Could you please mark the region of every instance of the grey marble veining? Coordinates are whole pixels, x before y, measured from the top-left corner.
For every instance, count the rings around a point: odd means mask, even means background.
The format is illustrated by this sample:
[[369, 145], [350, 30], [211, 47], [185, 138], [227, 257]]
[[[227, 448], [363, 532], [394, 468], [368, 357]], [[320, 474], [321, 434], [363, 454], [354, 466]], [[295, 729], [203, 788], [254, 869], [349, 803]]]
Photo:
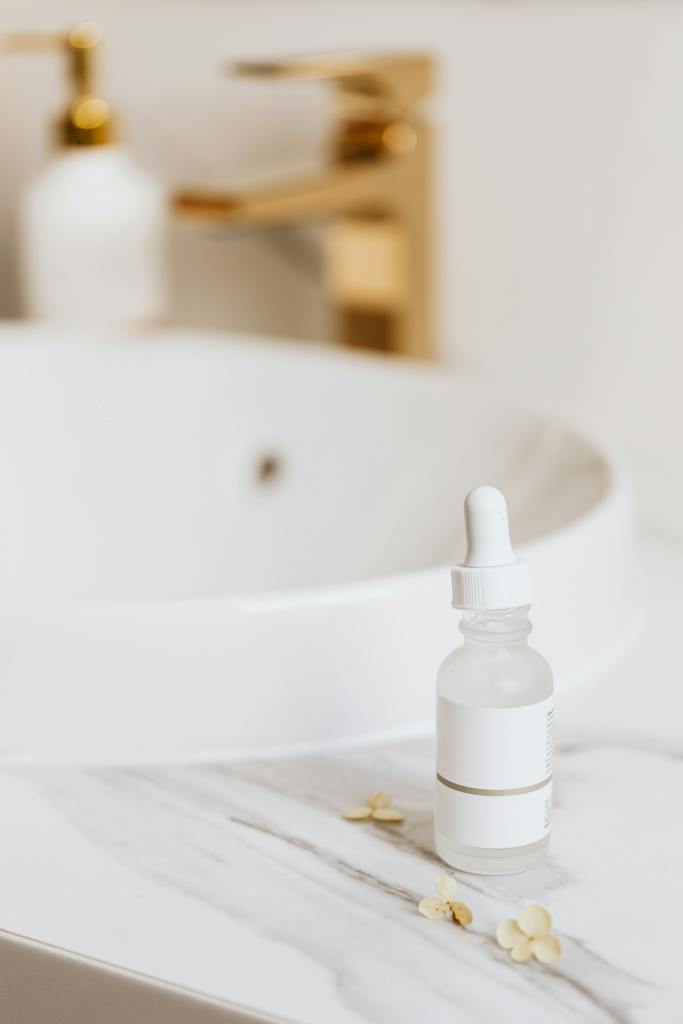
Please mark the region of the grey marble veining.
[[[208, 905], [278, 944], [284, 943], [333, 974], [336, 1005], [352, 1020], [401, 1024], [513, 1020], [536, 1021], [673, 1021], [683, 1000], [675, 969], [665, 984], [632, 947], [636, 932], [654, 942], [667, 892], [659, 890], [660, 879], [647, 879], [648, 896], [638, 894], [626, 860], [615, 855], [621, 844], [633, 843], [632, 821], [663, 785], [679, 785], [683, 771], [678, 750], [656, 749], [647, 737], [604, 736], [582, 741], [567, 738], [558, 744], [554, 840], [548, 864], [530, 873], [500, 878], [459, 875], [463, 898], [474, 911], [474, 926], [466, 932], [445, 921], [427, 921], [416, 914], [419, 897], [432, 893], [433, 879], [442, 870], [432, 850], [430, 810], [433, 772], [432, 742], [415, 741], [332, 754], [228, 765], [43, 770], [25, 768], [22, 773], [47, 802], [102, 851], [139, 875]], [[534, 963], [515, 966], [495, 943], [496, 923], [533, 901], [549, 906], [563, 945], [563, 957], [549, 969]], [[407, 819], [400, 827], [342, 820], [341, 812], [379, 787], [393, 794]], [[603, 829], [591, 839], [577, 822], [588, 798], [592, 807], [612, 806], [608, 836]], [[642, 781], [638, 796], [614, 815], [613, 782], [633, 773]], [[637, 909], [632, 934], [624, 925], [625, 901]], [[595, 843], [593, 873], [586, 870], [585, 842]]]

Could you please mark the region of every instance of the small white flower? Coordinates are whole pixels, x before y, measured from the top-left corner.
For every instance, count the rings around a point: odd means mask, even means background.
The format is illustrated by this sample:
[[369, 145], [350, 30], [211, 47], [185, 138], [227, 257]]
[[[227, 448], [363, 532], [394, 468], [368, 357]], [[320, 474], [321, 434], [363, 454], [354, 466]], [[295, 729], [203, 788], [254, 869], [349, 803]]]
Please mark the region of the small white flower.
[[549, 932], [552, 924], [551, 917], [545, 908], [535, 905], [524, 908], [517, 921], [510, 919], [504, 920], [498, 927], [496, 935], [498, 942], [501, 947], [510, 951], [510, 957], [514, 962], [521, 963], [529, 960], [532, 955], [541, 963], [548, 964], [557, 960], [561, 953], [561, 947], [557, 938]]
[[401, 823], [404, 819], [404, 815], [399, 811], [390, 807], [393, 798], [382, 791], [378, 791], [368, 796], [366, 806], [350, 809], [344, 813], [343, 817], [347, 820], [361, 820], [370, 818], [383, 823]]
[[429, 919], [441, 919], [449, 910], [454, 923], [464, 926], [469, 925], [472, 921], [472, 914], [469, 908], [463, 903], [454, 899], [458, 891], [458, 883], [454, 878], [448, 875], [440, 875], [435, 880], [435, 886], [441, 898], [428, 897], [421, 900], [418, 906], [419, 912]]

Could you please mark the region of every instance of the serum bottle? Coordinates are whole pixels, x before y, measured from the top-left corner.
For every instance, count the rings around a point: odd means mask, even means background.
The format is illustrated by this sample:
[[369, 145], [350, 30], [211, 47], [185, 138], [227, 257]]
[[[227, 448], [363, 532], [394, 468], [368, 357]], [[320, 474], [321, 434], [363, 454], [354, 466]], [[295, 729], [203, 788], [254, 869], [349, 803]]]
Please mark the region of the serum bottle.
[[463, 563], [452, 569], [453, 607], [463, 610], [460, 628], [465, 641], [444, 660], [437, 677], [437, 774], [434, 828], [436, 852], [449, 866], [478, 874], [505, 874], [528, 870], [544, 860], [550, 837], [553, 705], [553, 673], [542, 656], [528, 646], [531, 589], [527, 563], [517, 558], [511, 546], [505, 497], [492, 486], [480, 486], [469, 493], [465, 500], [467, 552]]

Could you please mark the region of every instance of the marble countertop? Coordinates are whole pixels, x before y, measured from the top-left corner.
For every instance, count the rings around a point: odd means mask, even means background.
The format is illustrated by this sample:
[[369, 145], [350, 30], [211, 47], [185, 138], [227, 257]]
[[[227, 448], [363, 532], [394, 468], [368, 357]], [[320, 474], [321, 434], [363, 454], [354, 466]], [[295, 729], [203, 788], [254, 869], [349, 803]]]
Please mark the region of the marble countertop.
[[[396, 1024], [476, 1022], [670, 1022], [683, 1020], [683, 974], [681, 970], [683, 742], [679, 615], [683, 552], [674, 542], [651, 535], [643, 540], [643, 560], [650, 596], [639, 638], [629, 653], [606, 674], [557, 702], [554, 834], [548, 863], [532, 872], [500, 879], [459, 875], [462, 897], [475, 914], [471, 930], [420, 917], [416, 907], [442, 869], [431, 848], [433, 742], [425, 738], [266, 761], [186, 766], [96, 767], [5, 766], [0, 771], [3, 836], [0, 858], [1, 927], [302, 1024]], [[531, 901], [549, 907], [564, 955], [551, 967], [513, 964], [495, 942], [496, 925]], [[391, 793], [407, 818], [399, 827], [341, 820], [341, 812], [378, 788]]]

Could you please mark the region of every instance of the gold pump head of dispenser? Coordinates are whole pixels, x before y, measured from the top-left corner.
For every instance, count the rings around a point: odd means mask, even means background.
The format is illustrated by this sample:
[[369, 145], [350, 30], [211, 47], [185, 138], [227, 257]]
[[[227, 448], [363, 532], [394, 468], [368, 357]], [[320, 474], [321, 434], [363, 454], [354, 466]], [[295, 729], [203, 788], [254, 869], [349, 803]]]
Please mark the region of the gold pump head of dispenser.
[[95, 22], [82, 22], [65, 33], [29, 32], [12, 33], [0, 38], [0, 53], [62, 53], [67, 60], [72, 97], [64, 113], [58, 120], [58, 135], [60, 143], [71, 147], [105, 145], [115, 141], [115, 125], [110, 104], [96, 94], [97, 62], [98, 51], [104, 34], [102, 26]]
[[70, 66], [70, 75], [74, 92], [74, 98], [61, 122], [62, 141], [69, 146], [84, 146], [109, 144], [114, 138], [112, 111], [108, 103], [96, 94], [97, 52], [104, 34], [102, 26], [94, 22], [85, 22], [76, 26], [67, 34], [65, 43]]

